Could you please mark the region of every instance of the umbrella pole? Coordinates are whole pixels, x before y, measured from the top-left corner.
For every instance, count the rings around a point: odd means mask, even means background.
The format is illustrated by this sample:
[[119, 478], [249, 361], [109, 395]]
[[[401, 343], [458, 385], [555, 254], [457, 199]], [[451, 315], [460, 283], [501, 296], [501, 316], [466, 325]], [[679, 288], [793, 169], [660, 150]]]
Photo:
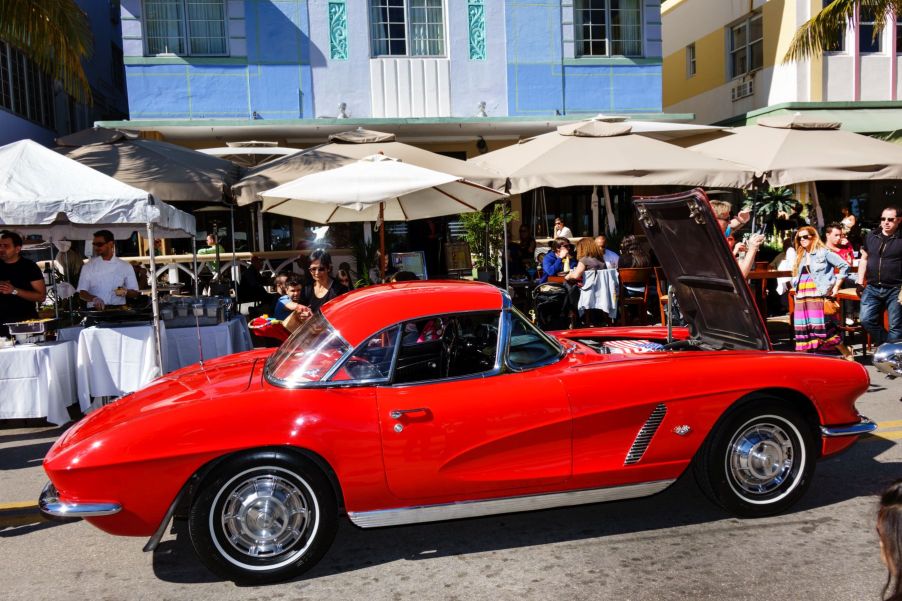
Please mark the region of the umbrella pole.
[[197, 297], [199, 296], [199, 278], [197, 256], [196, 232], [192, 239], [192, 263], [194, 279], [194, 296]]
[[54, 265], [55, 261], [53, 250], [54, 248], [52, 235], [51, 234], [49, 244], [49, 249], [50, 260], [48, 264], [51, 279], [54, 293], [54, 302], [55, 318], [59, 319], [59, 304], [61, 300], [59, 296], [57, 283], [56, 272]]
[[234, 288], [237, 292], [238, 274], [235, 255], [236, 251], [235, 228], [234, 205], [230, 205], [230, 215], [231, 237], [231, 248], [232, 256], [230, 265], [231, 279], [234, 285]]
[[379, 265], [380, 269], [380, 282], [384, 282], [386, 268], [385, 241], [384, 208], [384, 203], [380, 202], [379, 213], [379, 227], [380, 249]]
[[150, 277], [152, 301], [153, 325], [156, 348], [155, 361], [161, 377], [164, 372], [162, 356], [162, 341], [158, 293], [156, 275], [156, 266], [154, 236], [154, 225], [151, 221], [146, 224], [147, 232], [147, 238], [150, 242], [149, 247]]
[[509, 282], [509, 268], [508, 261], [509, 257], [508, 246], [507, 223], [507, 202], [502, 200], [502, 215], [503, 237], [503, 258], [504, 280], [504, 288], [507, 293], [510, 293]]

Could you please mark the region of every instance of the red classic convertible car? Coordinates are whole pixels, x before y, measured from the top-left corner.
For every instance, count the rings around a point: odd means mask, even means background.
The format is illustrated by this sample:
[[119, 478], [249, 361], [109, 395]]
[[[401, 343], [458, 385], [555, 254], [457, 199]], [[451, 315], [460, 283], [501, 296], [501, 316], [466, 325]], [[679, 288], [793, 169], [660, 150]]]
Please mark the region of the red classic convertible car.
[[199, 558], [216, 573], [242, 582], [269, 582], [294, 577], [313, 566], [329, 548], [341, 515], [363, 528], [444, 520], [639, 497], [661, 492], [690, 467], [709, 498], [736, 515], [755, 517], [783, 511], [800, 498], [811, 480], [816, 460], [846, 448], [875, 426], [855, 410], [854, 401], [868, 388], [868, 375], [860, 365], [829, 357], [771, 351], [763, 323], [705, 199], [698, 194], [636, 200], [640, 220], [667, 274], [688, 328], [612, 327], [545, 334], [514, 308], [505, 292], [487, 284], [458, 282], [409, 282], [364, 288], [331, 301], [278, 349], [252, 351], [176, 371], [86, 417], [58, 439], [43, 463], [51, 481], [40, 496], [41, 509], [51, 516], [82, 517], [111, 534], [151, 537], [144, 549], [154, 550], [173, 518], [187, 520], [191, 540]]

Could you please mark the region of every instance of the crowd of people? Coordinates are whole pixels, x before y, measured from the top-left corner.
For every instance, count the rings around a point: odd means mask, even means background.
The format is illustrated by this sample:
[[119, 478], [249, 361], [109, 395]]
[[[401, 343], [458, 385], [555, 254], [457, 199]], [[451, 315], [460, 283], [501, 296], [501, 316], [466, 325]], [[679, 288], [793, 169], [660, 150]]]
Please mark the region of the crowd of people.
[[[802, 203], [797, 203], [790, 215], [780, 221], [784, 228], [783, 251], [769, 265], [773, 269], [792, 273], [776, 286], [788, 305], [791, 300], [796, 351], [802, 352], [839, 353], [851, 360], [852, 354], [842, 341], [838, 316], [841, 312], [835, 298], [842, 289], [856, 288], [860, 298], [860, 322], [874, 344], [902, 341], [902, 236], [899, 229], [902, 218], [897, 207], [889, 206], [882, 210], [879, 227], [862, 236], [858, 221], [847, 206], [842, 209], [842, 219], [826, 226], [822, 235], [802, 217]], [[538, 259], [537, 284], [546, 284], [551, 277], [561, 284], [566, 297], [562, 310], [570, 316], [569, 327], [594, 323], [599, 320], [585, 318], [585, 309], [578, 306], [586, 274], [597, 270], [651, 267], [657, 263], [636, 235], [627, 235], [621, 241], [619, 254], [608, 248], [606, 236], [579, 239], [574, 246], [569, 236], [557, 236], [550, 241], [548, 251]], [[730, 202], [713, 200], [712, 209], [743, 276], [748, 277], [755, 268], [765, 237], [759, 232], [742, 232], [752, 217], [747, 210], [734, 214]], [[513, 269], [530, 270], [537, 244], [526, 226], [521, 226], [519, 243], [514, 244]], [[555, 232], [570, 232], [562, 219], [556, 218]], [[644, 293], [643, 286], [624, 290], [626, 295]], [[888, 329], [884, 327], [884, 313], [887, 313]]]

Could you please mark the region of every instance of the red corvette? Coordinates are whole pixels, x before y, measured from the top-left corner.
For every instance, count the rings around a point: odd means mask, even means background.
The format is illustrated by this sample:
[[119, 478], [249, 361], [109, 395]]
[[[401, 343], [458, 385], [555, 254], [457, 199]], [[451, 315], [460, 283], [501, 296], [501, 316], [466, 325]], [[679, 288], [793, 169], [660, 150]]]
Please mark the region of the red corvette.
[[843, 450], [875, 425], [855, 411], [854, 402], [868, 387], [868, 375], [860, 365], [829, 357], [772, 352], [765, 328], [703, 195], [697, 194], [635, 201], [649, 240], [664, 266], [688, 326], [669, 332], [662, 327], [602, 328], [543, 334], [512, 306], [506, 293], [487, 284], [456, 282], [409, 282], [366, 288], [334, 299], [278, 349], [254, 351], [182, 369], [86, 417], [58, 439], [43, 463], [51, 481], [39, 499], [43, 511], [51, 516], [82, 517], [111, 534], [151, 537], [144, 550], [154, 550], [172, 518], [187, 519], [190, 537], [200, 560], [221, 576], [247, 582], [269, 582], [293, 577], [312, 567], [330, 547], [340, 515], [364, 528], [452, 519], [647, 496], [665, 489], [690, 466], [707, 496], [738, 516], [761, 516], [785, 510], [802, 496], [811, 479], [816, 459]]

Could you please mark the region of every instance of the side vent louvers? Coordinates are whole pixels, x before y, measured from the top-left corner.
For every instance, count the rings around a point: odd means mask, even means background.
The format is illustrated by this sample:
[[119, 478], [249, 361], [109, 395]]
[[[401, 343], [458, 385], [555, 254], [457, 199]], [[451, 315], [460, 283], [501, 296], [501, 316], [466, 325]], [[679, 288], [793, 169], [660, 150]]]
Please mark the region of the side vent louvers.
[[629, 465], [637, 463], [643, 456], [653, 437], [665, 417], [667, 410], [665, 404], [658, 404], [654, 409], [647, 420], [639, 431], [636, 438], [627, 454], [624, 465]]

